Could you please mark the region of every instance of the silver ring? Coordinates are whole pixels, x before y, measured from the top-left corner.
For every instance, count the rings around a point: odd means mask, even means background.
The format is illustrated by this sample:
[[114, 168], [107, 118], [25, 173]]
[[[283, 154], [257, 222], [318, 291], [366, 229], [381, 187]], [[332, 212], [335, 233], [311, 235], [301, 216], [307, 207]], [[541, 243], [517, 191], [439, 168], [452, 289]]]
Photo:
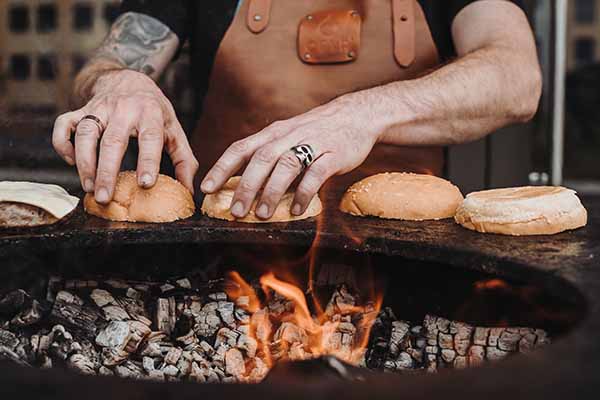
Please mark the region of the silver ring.
[[314, 151], [310, 145], [306, 144], [301, 144], [293, 147], [291, 149], [302, 165], [303, 169], [307, 168], [314, 160]]
[[81, 118], [82, 119], [78, 122], [78, 126], [83, 120], [89, 120], [93, 122], [97, 125], [100, 130], [100, 133], [103, 133], [105, 129], [104, 125], [100, 119], [96, 116], [91, 114], [88, 114]]

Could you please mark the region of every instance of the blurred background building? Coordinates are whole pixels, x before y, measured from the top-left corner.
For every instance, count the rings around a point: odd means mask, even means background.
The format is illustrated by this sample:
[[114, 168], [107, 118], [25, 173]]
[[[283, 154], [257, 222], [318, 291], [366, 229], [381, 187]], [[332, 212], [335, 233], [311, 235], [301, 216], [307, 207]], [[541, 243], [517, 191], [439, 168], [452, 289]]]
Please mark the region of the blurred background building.
[[[560, 145], [565, 160], [561, 172], [568, 184], [584, 190], [600, 192], [600, 0], [524, 0], [526, 11], [535, 30], [544, 77], [544, 92], [538, 114], [533, 121], [525, 125], [505, 128], [477, 142], [448, 149], [447, 175], [466, 192], [487, 187], [548, 183], [552, 174], [552, 154], [556, 139], [553, 135], [556, 110], [552, 106], [555, 97], [556, 47], [558, 10], [563, 10], [567, 25], [564, 37], [566, 47], [565, 62], [564, 148]], [[79, 185], [76, 174], [61, 161], [52, 150], [50, 138], [54, 117], [69, 109], [68, 97], [73, 79], [91, 53], [103, 39], [119, 11], [120, 0], [0, 0], [0, 179], [23, 179], [53, 181], [72, 187]], [[190, 131], [194, 121], [194, 97], [188, 84], [189, 66], [185, 46], [182, 54], [159, 83], [173, 103], [186, 130]]]

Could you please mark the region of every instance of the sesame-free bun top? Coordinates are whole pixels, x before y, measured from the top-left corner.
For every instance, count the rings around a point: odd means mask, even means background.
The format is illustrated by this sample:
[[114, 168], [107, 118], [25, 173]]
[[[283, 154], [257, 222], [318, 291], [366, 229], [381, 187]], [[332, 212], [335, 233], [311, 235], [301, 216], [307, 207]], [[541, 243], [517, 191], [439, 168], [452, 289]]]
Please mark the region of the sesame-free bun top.
[[87, 212], [98, 217], [114, 221], [143, 222], [170, 222], [192, 216], [196, 210], [191, 193], [180, 183], [171, 177], [159, 174], [155, 185], [151, 188], [145, 189], [140, 187], [137, 182], [135, 171], [126, 171], [119, 173], [112, 201], [106, 205], [99, 204], [95, 200], [93, 193], [86, 194], [84, 201], [84, 207]]
[[358, 216], [374, 216], [382, 218], [409, 220], [434, 220], [454, 217], [457, 207], [462, 203], [463, 197], [459, 189], [448, 181], [435, 176], [422, 174], [392, 172], [373, 175], [353, 184], [345, 193], [340, 204], [340, 210], [347, 213]]
[[306, 210], [303, 214], [298, 216], [291, 214], [291, 209], [294, 193], [290, 192], [285, 193], [277, 206], [275, 211], [272, 217], [266, 220], [258, 218], [255, 213], [255, 208], [257, 204], [256, 199], [253, 203], [248, 214], [242, 218], [236, 218], [231, 214], [230, 209], [232, 199], [240, 180], [240, 176], [234, 176], [227, 181], [220, 190], [215, 193], [206, 195], [201, 208], [202, 213], [212, 218], [249, 223], [259, 223], [282, 222], [306, 219], [320, 214], [322, 210], [322, 204], [318, 195], [314, 196]]
[[587, 212], [577, 196], [575, 191], [562, 187], [541, 186], [535, 187], [528, 186], [511, 188], [496, 189], [470, 193], [459, 208], [455, 217], [456, 222], [469, 229], [484, 232], [512, 235], [530, 235], [553, 234], [585, 226], [587, 222]]

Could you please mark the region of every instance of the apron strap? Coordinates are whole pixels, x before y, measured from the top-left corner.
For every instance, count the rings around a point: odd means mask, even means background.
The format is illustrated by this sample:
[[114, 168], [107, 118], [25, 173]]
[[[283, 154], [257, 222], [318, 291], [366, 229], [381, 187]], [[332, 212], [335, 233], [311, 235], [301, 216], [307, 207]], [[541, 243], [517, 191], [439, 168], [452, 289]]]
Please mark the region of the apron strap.
[[248, 12], [246, 18], [248, 29], [252, 32], [256, 34], [261, 32], [267, 27], [269, 20], [271, 5], [271, 0], [245, 0], [249, 2]]
[[[415, 0], [391, 0], [392, 4], [392, 22], [394, 46], [394, 56], [397, 63], [403, 67], [408, 67], [414, 62], [416, 55], [415, 42], [416, 38], [415, 13]], [[257, 34], [265, 30], [268, 25], [272, 0], [247, 0], [249, 4], [246, 20], [248, 28], [251, 32]]]
[[392, 0], [393, 15], [392, 20], [394, 40], [394, 56], [397, 63], [403, 67], [407, 67], [411, 65], [415, 59], [415, 7], [415, 0]]

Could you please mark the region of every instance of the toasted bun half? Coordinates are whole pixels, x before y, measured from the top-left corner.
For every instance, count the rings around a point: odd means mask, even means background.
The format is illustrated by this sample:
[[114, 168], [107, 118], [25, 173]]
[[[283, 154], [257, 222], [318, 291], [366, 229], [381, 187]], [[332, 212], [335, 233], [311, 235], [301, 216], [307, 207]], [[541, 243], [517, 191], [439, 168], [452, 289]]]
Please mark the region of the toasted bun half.
[[170, 222], [192, 216], [196, 210], [191, 193], [179, 182], [165, 175], [159, 175], [155, 185], [148, 189], [141, 188], [137, 183], [136, 174], [133, 170], [119, 173], [113, 198], [111, 202], [106, 205], [102, 205], [96, 202], [93, 194], [87, 193], [84, 199], [84, 207], [87, 212], [98, 217], [114, 221], [143, 222], [157, 223], [162, 222]]
[[457, 211], [455, 218], [456, 222], [469, 229], [481, 232], [520, 236], [521, 235], [537, 235], [554, 234], [567, 230], [575, 229], [587, 225], [587, 212], [574, 191], [563, 187], [544, 187], [522, 187], [498, 189], [476, 192], [469, 194]]
[[435, 220], [453, 217], [457, 208], [461, 204], [463, 197], [459, 189], [448, 181], [441, 178], [429, 175], [409, 173], [383, 173], [368, 177], [352, 185], [343, 196], [339, 207], [341, 211], [358, 216], [374, 216], [382, 218], [408, 220]]
[[258, 218], [255, 214], [256, 200], [253, 203], [248, 214], [243, 218], [236, 218], [231, 214], [230, 209], [232, 199], [240, 180], [240, 176], [236, 176], [229, 179], [219, 191], [215, 193], [206, 195], [201, 208], [202, 213], [210, 217], [224, 220], [251, 223], [260, 223], [283, 222], [305, 219], [319, 215], [322, 210], [322, 204], [318, 195], [313, 198], [303, 215], [297, 216], [290, 213], [294, 194], [290, 192], [285, 193], [278, 205], [273, 215], [270, 219], [266, 220]]

